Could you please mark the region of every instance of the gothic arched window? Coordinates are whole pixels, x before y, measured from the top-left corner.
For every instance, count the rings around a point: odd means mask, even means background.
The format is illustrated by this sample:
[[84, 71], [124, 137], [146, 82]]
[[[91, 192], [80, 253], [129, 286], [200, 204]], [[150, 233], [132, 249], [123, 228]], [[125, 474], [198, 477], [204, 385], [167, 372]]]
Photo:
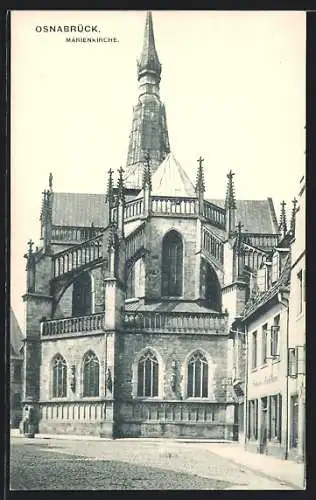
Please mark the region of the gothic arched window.
[[92, 313], [92, 282], [90, 274], [88, 272], [84, 272], [75, 280], [73, 284], [72, 305], [72, 316], [77, 316], [88, 315]]
[[57, 355], [54, 359], [52, 368], [53, 376], [52, 393], [53, 397], [67, 397], [67, 365], [65, 359], [61, 355]]
[[159, 364], [156, 356], [149, 350], [143, 354], [138, 363], [138, 374], [137, 395], [145, 397], [153, 397], [158, 396]]
[[83, 361], [83, 397], [95, 397], [99, 396], [99, 361], [97, 357], [94, 352], [90, 351], [85, 354]]
[[176, 231], [172, 230], [166, 234], [163, 240], [162, 251], [162, 295], [165, 296], [178, 297], [182, 295], [183, 281], [183, 245], [181, 236]]
[[188, 361], [187, 372], [187, 397], [199, 397], [208, 398], [208, 363], [206, 357], [202, 353], [198, 351], [191, 355]]

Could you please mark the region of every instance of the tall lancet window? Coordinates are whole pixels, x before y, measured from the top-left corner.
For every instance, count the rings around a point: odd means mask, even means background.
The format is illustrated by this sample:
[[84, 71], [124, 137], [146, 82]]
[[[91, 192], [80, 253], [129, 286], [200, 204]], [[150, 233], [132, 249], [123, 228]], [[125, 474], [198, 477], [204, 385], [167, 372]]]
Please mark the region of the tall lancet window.
[[97, 357], [94, 352], [90, 351], [85, 354], [83, 362], [83, 397], [95, 397], [99, 396], [99, 361]]
[[198, 351], [192, 355], [188, 361], [187, 397], [197, 397], [208, 398], [208, 363], [205, 357], [201, 352]]
[[138, 365], [138, 376], [137, 395], [144, 397], [153, 397], [158, 396], [158, 374], [159, 368], [158, 361], [155, 355], [149, 350], [140, 358]]
[[62, 356], [58, 354], [53, 361], [53, 380], [52, 389], [53, 397], [66, 397], [67, 393], [67, 365], [65, 360]]
[[178, 297], [182, 295], [183, 285], [183, 245], [181, 236], [176, 231], [172, 230], [166, 234], [163, 240], [162, 253], [162, 296]]

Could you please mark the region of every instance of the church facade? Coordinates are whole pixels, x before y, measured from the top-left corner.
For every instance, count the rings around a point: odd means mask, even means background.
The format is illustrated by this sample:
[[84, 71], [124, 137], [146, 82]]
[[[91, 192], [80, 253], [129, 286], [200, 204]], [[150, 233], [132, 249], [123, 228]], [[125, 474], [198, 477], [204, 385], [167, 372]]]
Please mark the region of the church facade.
[[38, 433], [82, 434], [109, 437], [187, 437], [229, 439], [238, 439], [238, 419], [243, 403], [243, 389], [237, 384], [234, 351], [236, 343], [234, 324], [243, 311], [251, 289], [251, 280], [281, 239], [272, 200], [236, 200], [233, 172], [227, 173], [227, 194], [215, 200], [206, 199], [202, 157], [198, 159], [196, 181], [194, 185], [170, 149], [165, 109], [159, 94], [161, 67], [155, 45], [152, 15], [147, 12], [143, 48], [138, 64], [138, 100], [134, 109], [126, 166], [118, 170], [118, 183], [114, 186], [112, 169], [108, 174], [107, 192], [103, 194], [59, 193], [54, 191], [51, 174], [48, 188], [43, 194], [41, 217], [41, 247], [33, 250], [31, 241], [27, 255], [27, 291], [23, 298], [26, 306], [26, 336], [24, 350], [24, 417], [32, 407]]

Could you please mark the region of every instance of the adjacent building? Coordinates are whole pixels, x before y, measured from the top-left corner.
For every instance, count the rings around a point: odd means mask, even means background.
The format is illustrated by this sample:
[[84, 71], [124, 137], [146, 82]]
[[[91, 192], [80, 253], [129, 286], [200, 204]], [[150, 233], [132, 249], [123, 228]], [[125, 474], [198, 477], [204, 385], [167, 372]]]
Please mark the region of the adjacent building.
[[298, 205], [294, 198], [290, 224], [287, 228], [285, 202], [282, 203], [279, 231], [281, 236], [279, 241], [250, 279], [250, 296], [240, 317], [236, 319], [233, 335], [235, 363], [238, 374], [234, 385], [240, 392], [243, 411], [239, 416], [239, 439], [245, 443], [246, 449], [283, 458], [303, 459], [304, 454], [305, 424], [305, 182], [302, 178]]
[[[292, 256], [291, 261], [291, 290], [289, 304], [289, 363], [288, 404], [288, 439], [289, 457], [299, 460], [304, 460], [305, 454], [305, 393], [306, 387], [305, 383], [306, 377], [305, 348], [306, 350], [306, 324], [305, 315], [306, 297], [305, 293], [306, 287], [306, 269], [305, 265], [306, 251], [305, 226], [305, 176], [301, 180], [295, 226], [295, 237], [292, 242], [291, 249]], [[296, 200], [294, 200], [294, 208], [296, 205]]]

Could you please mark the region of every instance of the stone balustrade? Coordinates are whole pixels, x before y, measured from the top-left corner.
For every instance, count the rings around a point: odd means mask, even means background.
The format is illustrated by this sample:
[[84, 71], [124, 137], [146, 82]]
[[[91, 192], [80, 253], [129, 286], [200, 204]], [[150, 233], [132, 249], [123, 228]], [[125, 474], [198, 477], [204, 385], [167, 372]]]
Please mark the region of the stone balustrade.
[[67, 318], [46, 320], [41, 323], [41, 337], [52, 336], [56, 336], [68, 334], [79, 333], [92, 333], [97, 332], [102, 330], [104, 326], [104, 313], [98, 313], [84, 316]]
[[145, 229], [144, 225], [142, 225], [139, 227], [132, 233], [126, 238], [126, 246], [125, 253], [126, 261], [127, 261], [133, 256], [137, 253], [137, 251], [144, 247], [145, 245]]
[[124, 328], [127, 330], [142, 332], [191, 333], [197, 332], [201, 333], [228, 334], [227, 319], [227, 315], [220, 313], [178, 313], [172, 312], [126, 311], [124, 314]]
[[54, 278], [58, 278], [68, 272], [78, 270], [88, 264], [95, 263], [102, 258], [102, 243], [103, 235], [101, 234], [96, 237], [86, 241], [82, 244], [76, 245], [68, 249], [53, 255], [53, 274]]
[[280, 234], [270, 234], [250, 233], [246, 233], [248, 234], [243, 234], [243, 241], [248, 244], [258, 248], [273, 248], [277, 246], [280, 238]]
[[225, 229], [226, 218], [226, 214], [225, 209], [222, 208], [215, 205], [208, 201], [204, 200], [204, 211], [203, 215], [213, 224], [221, 228]]
[[189, 198], [153, 196], [151, 199], [151, 210], [153, 215], [157, 214], [169, 215], [196, 216], [198, 213], [198, 206], [196, 198]]
[[124, 215], [126, 221], [127, 220], [140, 216], [143, 212], [143, 200], [141, 197], [140, 199], [132, 200], [126, 203], [124, 211]]
[[219, 262], [223, 265], [224, 257], [224, 246], [222, 241], [204, 227], [203, 226], [202, 235], [202, 249], [211, 255]]
[[89, 239], [96, 237], [102, 230], [102, 228], [90, 227], [61, 226], [52, 226], [52, 242], [83, 242]]

